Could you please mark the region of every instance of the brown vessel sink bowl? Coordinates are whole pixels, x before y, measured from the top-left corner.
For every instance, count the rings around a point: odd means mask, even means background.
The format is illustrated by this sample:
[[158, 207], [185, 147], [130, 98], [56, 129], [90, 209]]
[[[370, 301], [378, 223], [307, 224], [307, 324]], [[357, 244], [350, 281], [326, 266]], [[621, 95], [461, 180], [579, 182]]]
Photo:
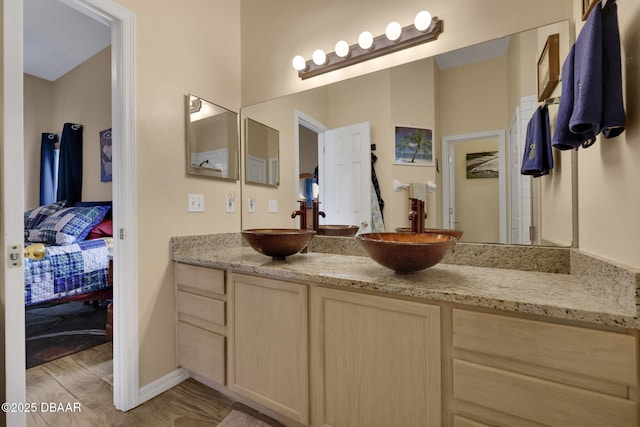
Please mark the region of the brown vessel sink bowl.
[[321, 225], [318, 227], [317, 234], [319, 235], [334, 236], [347, 237], [351, 237], [355, 235], [359, 229], [359, 226], [343, 225]]
[[414, 272], [428, 268], [440, 262], [453, 248], [457, 240], [454, 236], [436, 233], [411, 233], [401, 232], [389, 233], [369, 233], [355, 236], [370, 257], [379, 264], [400, 273]]
[[[449, 235], [455, 237], [459, 241], [464, 232], [463, 230], [443, 229], [426, 228], [424, 231], [426, 233], [431, 233]], [[395, 229], [398, 232], [411, 232], [411, 227], [400, 227]]]
[[281, 260], [288, 256], [296, 254], [305, 248], [316, 233], [312, 230], [273, 228], [266, 228], [264, 229], [253, 229], [243, 230], [241, 233], [246, 242], [256, 251], [265, 255], [270, 256], [274, 259]]

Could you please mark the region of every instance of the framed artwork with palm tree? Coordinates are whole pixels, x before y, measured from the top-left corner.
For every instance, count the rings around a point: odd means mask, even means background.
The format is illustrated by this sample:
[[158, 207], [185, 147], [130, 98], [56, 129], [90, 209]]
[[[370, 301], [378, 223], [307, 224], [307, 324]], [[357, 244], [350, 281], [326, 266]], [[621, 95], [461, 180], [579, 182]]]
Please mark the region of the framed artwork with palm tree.
[[433, 129], [405, 126], [400, 126], [396, 125], [394, 134], [395, 140], [395, 163], [405, 165], [432, 166], [434, 165]]

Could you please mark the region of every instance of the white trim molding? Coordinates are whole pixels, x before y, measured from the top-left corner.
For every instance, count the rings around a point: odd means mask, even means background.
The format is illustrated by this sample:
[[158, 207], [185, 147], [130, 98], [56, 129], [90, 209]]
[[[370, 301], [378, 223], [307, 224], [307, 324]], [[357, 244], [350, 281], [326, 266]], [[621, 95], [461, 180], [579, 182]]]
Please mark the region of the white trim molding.
[[184, 381], [190, 377], [189, 371], [183, 368], [179, 368], [162, 377], [140, 388], [139, 399], [139, 404], [142, 404], [147, 401], [170, 389]]

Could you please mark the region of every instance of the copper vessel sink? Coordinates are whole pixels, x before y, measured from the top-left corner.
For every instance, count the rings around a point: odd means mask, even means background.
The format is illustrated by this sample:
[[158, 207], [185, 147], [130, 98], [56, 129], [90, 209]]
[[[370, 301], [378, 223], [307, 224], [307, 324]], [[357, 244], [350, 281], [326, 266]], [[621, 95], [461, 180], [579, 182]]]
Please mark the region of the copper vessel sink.
[[318, 225], [317, 235], [337, 236], [346, 237], [351, 237], [355, 235], [359, 229], [359, 226], [345, 225]]
[[457, 241], [455, 237], [449, 235], [433, 233], [410, 233], [402, 232], [394, 233], [389, 232], [385, 233], [368, 233], [359, 235], [355, 238], [360, 242], [370, 257], [379, 264], [400, 273], [414, 272], [428, 268], [440, 262], [445, 255], [451, 251]]
[[285, 259], [285, 257], [298, 253], [307, 246], [315, 234], [314, 230], [300, 229], [288, 229], [267, 228], [263, 229], [253, 229], [243, 230], [241, 233], [243, 237], [252, 248], [258, 252], [276, 259]]
[[[448, 235], [455, 237], [458, 241], [461, 238], [464, 232], [463, 230], [443, 229], [426, 228], [424, 232], [427, 233], [432, 233]], [[396, 228], [396, 232], [411, 232], [411, 227], [400, 227]]]

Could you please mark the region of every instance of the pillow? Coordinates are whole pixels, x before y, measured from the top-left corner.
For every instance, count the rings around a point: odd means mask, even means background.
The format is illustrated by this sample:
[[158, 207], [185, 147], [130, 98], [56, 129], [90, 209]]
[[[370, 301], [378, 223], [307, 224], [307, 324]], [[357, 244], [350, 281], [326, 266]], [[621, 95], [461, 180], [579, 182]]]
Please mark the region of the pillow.
[[40, 242], [48, 244], [65, 245], [75, 243], [84, 240], [92, 228], [103, 220], [106, 213], [111, 207], [106, 206], [97, 206], [93, 207], [77, 207], [65, 208], [56, 212], [48, 217], [39, 224], [37, 228], [29, 230], [27, 241], [34, 242]]
[[24, 212], [24, 223], [25, 235], [27, 230], [30, 230], [38, 226], [44, 219], [65, 207], [67, 201], [59, 201], [59, 202], [51, 204], [44, 205], [33, 209], [28, 210]]
[[113, 227], [112, 220], [105, 217], [101, 222], [91, 229], [87, 236], [87, 240], [100, 238], [105, 237], [113, 237]]

